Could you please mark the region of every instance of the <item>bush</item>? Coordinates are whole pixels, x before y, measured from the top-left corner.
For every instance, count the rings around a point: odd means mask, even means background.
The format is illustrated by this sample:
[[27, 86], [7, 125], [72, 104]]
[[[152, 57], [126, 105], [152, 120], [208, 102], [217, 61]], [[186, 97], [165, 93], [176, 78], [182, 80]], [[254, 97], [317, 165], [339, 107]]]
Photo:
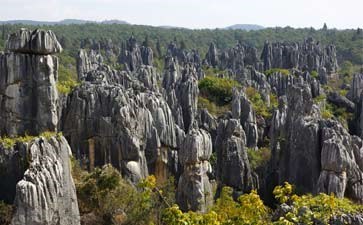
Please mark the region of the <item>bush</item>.
[[316, 79], [318, 79], [319, 75], [317, 71], [313, 70], [313, 72], [312, 70], [310, 74], [311, 76], [312, 77]]
[[59, 137], [63, 133], [59, 133], [47, 131], [40, 134], [36, 137], [37, 136], [32, 136], [25, 134], [24, 136], [12, 137], [0, 137], [0, 145], [2, 145], [6, 148], [10, 148], [14, 146], [16, 143], [21, 142], [29, 142], [38, 137], [43, 137], [47, 139], [48, 140], [52, 137], [57, 136], [55, 137]]
[[269, 76], [276, 73], [281, 73], [283, 75], [288, 76], [290, 73], [290, 71], [286, 69], [280, 68], [274, 68], [264, 71], [264, 74], [267, 76]]
[[333, 194], [329, 195], [321, 193], [315, 196], [309, 194], [298, 196], [294, 194], [294, 188], [290, 183], [285, 182], [283, 186], [279, 186], [275, 187], [273, 193], [276, 199], [281, 203], [286, 203], [292, 206], [292, 210], [280, 218], [274, 224], [278, 225], [283, 224], [315, 224], [314, 222], [320, 221], [319, 225], [320, 224], [328, 224], [329, 219], [334, 215], [350, 214], [359, 213], [363, 212], [363, 205], [355, 204], [349, 200], [344, 198], [336, 198]]
[[[267, 107], [267, 105], [262, 98], [260, 94], [255, 88], [251, 87], [247, 87], [245, 91], [246, 94], [249, 100], [251, 101], [253, 108], [257, 115], [261, 116], [265, 118], [270, 118], [272, 115], [272, 108], [278, 106], [276, 105], [275, 105], [270, 108]], [[276, 98], [272, 103], [276, 104]]]
[[201, 109], [205, 108], [209, 111], [208, 112], [215, 116], [219, 116], [223, 115], [226, 112], [231, 110], [231, 104], [227, 104], [223, 106], [216, 105], [215, 103], [210, 101], [206, 98], [199, 96], [198, 99], [198, 108]]
[[257, 150], [249, 148], [247, 150], [249, 162], [252, 169], [255, 170], [260, 167], [266, 166], [269, 161], [271, 157], [271, 150], [268, 148], [264, 147]]
[[227, 78], [221, 78], [210, 76], [206, 76], [206, 77], [199, 81], [199, 85], [200, 95], [219, 105], [225, 105], [232, 101], [232, 88], [235, 87], [240, 87], [240, 85], [237, 81]]
[[5, 203], [2, 201], [0, 201], [0, 224], [5, 225], [9, 225], [11, 222], [13, 211], [13, 206]]
[[163, 184], [157, 185], [155, 176], [150, 176], [143, 180], [135, 187], [123, 179], [118, 171], [110, 165], [105, 165], [104, 167], [95, 169], [90, 173], [81, 169], [77, 161], [73, 160], [72, 172], [76, 187], [78, 200], [81, 216], [87, 217], [87, 215], [91, 214], [95, 215], [95, 221], [103, 220], [102, 224], [127, 224], [144, 225], [159, 222], [161, 213], [164, 209], [174, 203], [174, 180], [172, 178]]

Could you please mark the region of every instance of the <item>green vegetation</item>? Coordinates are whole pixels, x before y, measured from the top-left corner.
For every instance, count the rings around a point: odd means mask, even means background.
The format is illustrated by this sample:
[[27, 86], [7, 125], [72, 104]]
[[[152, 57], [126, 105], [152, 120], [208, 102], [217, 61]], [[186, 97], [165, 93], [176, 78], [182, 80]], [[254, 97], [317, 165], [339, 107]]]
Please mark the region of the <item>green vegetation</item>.
[[204, 214], [192, 212], [188, 212], [184, 213], [175, 205], [165, 210], [162, 218], [163, 224], [168, 225], [218, 225], [245, 225], [249, 224], [260, 225], [269, 224], [269, 209], [264, 204], [255, 190], [248, 194], [241, 195], [236, 202], [232, 197], [233, 188], [224, 187], [221, 192], [219, 200], [218, 198], [215, 204], [209, 212]]
[[277, 98], [275, 95], [271, 95], [269, 96], [273, 98], [272, 99], [270, 107], [269, 108], [264, 100], [263, 100], [261, 95], [255, 88], [251, 87], [247, 87], [245, 91], [246, 94], [248, 98], [251, 102], [254, 110], [255, 110], [256, 114], [265, 118], [270, 118], [272, 115], [272, 111], [274, 107], [277, 107]]
[[335, 106], [335, 105], [328, 103], [325, 104], [325, 109], [322, 110], [321, 114], [323, 119], [330, 119], [334, 118], [338, 120], [344, 127], [348, 128], [348, 123], [353, 117], [353, 113], [348, 112], [345, 108]]
[[198, 86], [200, 91], [200, 95], [215, 103], [219, 105], [225, 105], [232, 101], [232, 88], [235, 87], [240, 87], [240, 85], [237, 81], [227, 78], [220, 78], [212, 76], [206, 76], [206, 77], [199, 81], [199, 85]]
[[312, 70], [310, 74], [311, 76], [312, 77], [316, 79], [318, 79], [319, 75], [317, 71], [313, 70], [313, 72]]
[[288, 76], [290, 73], [290, 71], [286, 69], [280, 68], [274, 68], [264, 71], [264, 74], [267, 76], [269, 76], [275, 73], [281, 73], [283, 75]]
[[13, 212], [13, 206], [7, 204], [2, 201], [0, 201], [0, 224], [5, 225], [7, 225], [11, 223], [12, 216]]
[[16, 143], [21, 142], [29, 142], [33, 140], [38, 137], [43, 137], [47, 139], [48, 140], [53, 137], [56, 136], [57, 138], [63, 135], [60, 133], [45, 131], [47, 132], [40, 133], [39, 136], [32, 136], [25, 134], [24, 136], [14, 137], [0, 137], [0, 145], [1, 145], [6, 148], [10, 148], [14, 146]]
[[294, 195], [294, 187], [286, 182], [283, 186], [279, 186], [275, 187], [273, 193], [276, 199], [281, 203], [286, 203], [291, 206], [292, 206], [292, 210], [282, 217], [281, 216], [277, 222], [273, 223], [277, 225], [294, 224], [317, 224], [313, 221], [320, 221], [319, 225], [320, 224], [328, 224], [329, 218], [333, 215], [338, 215], [350, 213], [359, 213], [363, 212], [363, 206], [359, 204], [356, 204], [347, 199], [343, 198], [336, 198], [332, 193], [331, 195], [323, 194], [322, 193], [315, 196], [309, 194], [301, 196]]
[[62, 94], [66, 94], [70, 93], [72, 89], [78, 86], [77, 78], [76, 63], [75, 58], [70, 56], [65, 53], [62, 53], [59, 55], [61, 64], [59, 65], [57, 86], [58, 92]]
[[198, 97], [198, 108], [200, 109], [205, 108], [209, 111], [208, 112], [212, 114], [212, 115], [219, 116], [223, 115], [225, 112], [230, 111], [231, 111], [231, 104], [228, 104], [221, 106], [218, 105], [206, 98], [199, 96]]
[[208, 67], [204, 66], [203, 68], [203, 72], [204, 71], [206, 76], [217, 76], [223, 74], [223, 75], [227, 75], [228, 73], [229, 72], [225, 70], [221, 70], [217, 68], [212, 67]]
[[[121, 177], [120, 173], [110, 165], [106, 165], [101, 168], [97, 168], [90, 172], [81, 169], [77, 161], [72, 160], [72, 172], [76, 187], [79, 207], [82, 218], [82, 221], [86, 221], [92, 224], [120, 224], [139, 225], [160, 224], [161, 216], [161, 212], [167, 207], [174, 203], [174, 181], [172, 177], [165, 183], [158, 185], [154, 176], [150, 176], [143, 180], [135, 187]], [[90, 218], [89, 215], [95, 215]]]
[[257, 150], [249, 148], [247, 150], [249, 162], [252, 169], [255, 170], [260, 167], [262, 167], [266, 166], [270, 159], [271, 155], [271, 151], [269, 148], [263, 147], [265, 148], [260, 148]]

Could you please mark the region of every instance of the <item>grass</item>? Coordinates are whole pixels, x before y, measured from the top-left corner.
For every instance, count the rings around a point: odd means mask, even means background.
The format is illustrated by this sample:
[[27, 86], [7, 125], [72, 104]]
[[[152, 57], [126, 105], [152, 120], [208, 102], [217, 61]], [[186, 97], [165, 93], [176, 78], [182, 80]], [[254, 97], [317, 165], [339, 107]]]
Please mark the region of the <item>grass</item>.
[[62, 135], [61, 131], [60, 133], [46, 131], [36, 136], [32, 136], [25, 134], [24, 136], [12, 137], [0, 137], [0, 145], [1, 145], [6, 148], [10, 148], [14, 146], [16, 143], [23, 142], [29, 142], [33, 140], [38, 137], [43, 137], [48, 140], [55, 136], [57, 138], [61, 137]]
[[198, 108], [201, 109], [205, 108], [209, 111], [208, 112], [217, 117], [223, 115], [225, 112], [230, 111], [231, 111], [231, 104], [227, 104], [222, 106], [220, 106], [209, 100], [208, 99], [201, 96], [199, 96], [198, 99]]
[[281, 73], [283, 75], [288, 76], [290, 73], [290, 71], [286, 69], [280, 68], [274, 68], [264, 71], [264, 74], [267, 76], [269, 76], [275, 73]]
[[247, 150], [249, 162], [252, 169], [255, 170], [260, 167], [266, 166], [271, 157], [271, 150], [268, 148], [264, 147], [257, 150], [249, 148]]

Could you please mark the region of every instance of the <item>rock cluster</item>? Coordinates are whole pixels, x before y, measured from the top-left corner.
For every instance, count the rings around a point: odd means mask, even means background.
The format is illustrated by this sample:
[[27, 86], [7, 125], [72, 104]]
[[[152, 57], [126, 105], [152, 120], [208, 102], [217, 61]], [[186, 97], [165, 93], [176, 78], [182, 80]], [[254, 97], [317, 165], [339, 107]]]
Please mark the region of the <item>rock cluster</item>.
[[135, 38], [134, 37], [130, 37], [130, 39], [126, 41], [126, 42], [122, 44], [121, 51], [119, 57], [119, 61], [120, 63], [125, 65], [127, 70], [134, 71], [141, 65], [145, 65], [152, 66], [153, 64], [153, 52], [151, 48], [143, 46], [139, 47]]
[[[0, 55], [0, 135], [13, 137], [26, 135], [30, 134], [36, 136], [43, 132], [48, 131], [56, 132], [59, 120], [58, 106], [59, 100], [56, 84], [58, 73], [58, 58], [54, 54], [59, 53], [62, 49], [55, 36], [51, 31], [38, 30], [32, 31], [23, 29], [10, 36], [6, 44], [6, 53]], [[20, 142], [9, 148], [0, 143], [0, 168], [7, 168], [0, 172], [0, 179], [6, 179], [0, 192], [0, 198], [10, 203], [15, 200], [15, 211], [11, 224], [27, 224], [31, 225], [56, 224], [80, 224], [79, 214], [75, 189], [70, 170], [69, 159], [71, 152], [68, 144], [64, 136], [49, 139], [39, 138], [29, 142]]]
[[177, 200], [179, 205], [182, 210], [190, 210], [206, 212], [209, 206], [211, 206], [213, 198], [212, 186], [210, 183], [208, 175], [212, 169], [209, 162], [212, 152], [212, 141], [209, 133], [203, 130], [192, 129], [186, 136], [179, 153], [179, 161], [183, 167], [183, 172], [179, 179]]
[[357, 201], [362, 201], [361, 193], [363, 188], [362, 177], [362, 169], [359, 167], [361, 160], [360, 154], [362, 143], [361, 139], [355, 136], [351, 136], [337, 121], [325, 120], [320, 117], [319, 109], [313, 104], [309, 88], [306, 86], [290, 86], [287, 93], [287, 104], [281, 107], [275, 112], [272, 121], [271, 136], [271, 146], [272, 152], [271, 167], [275, 169], [269, 174], [279, 183], [286, 181], [295, 184], [298, 189], [304, 192], [316, 193], [321, 192], [330, 193], [334, 193], [339, 197], [347, 196]]
[[58, 94], [56, 87], [56, 82], [58, 78], [58, 58], [53, 54], [61, 51], [61, 48], [54, 34], [49, 31], [37, 30], [33, 31], [21, 30], [10, 36], [6, 46], [6, 53], [0, 54], [0, 102], [1, 106], [0, 111], [0, 134], [12, 136], [28, 134], [37, 134], [45, 130], [56, 130], [59, 118], [57, 114]]
[[264, 63], [264, 71], [273, 68], [285, 68], [287, 69], [294, 68], [302, 70], [315, 71], [321, 73], [321, 70], [325, 70], [329, 74], [336, 72], [338, 67], [336, 56], [336, 51], [335, 46], [330, 45], [325, 47], [322, 46], [319, 42], [315, 42], [312, 38], [307, 38], [303, 43], [299, 43], [293, 42], [292, 43], [282, 42], [271, 43], [267, 42], [265, 44], [262, 52], [261, 57]]
[[24, 178], [16, 184], [16, 196], [15, 201], [16, 209], [12, 221], [12, 225], [24, 225], [22, 224], [37, 225], [68, 224], [73, 225], [80, 224], [80, 219], [78, 210], [78, 206], [75, 188], [71, 175], [70, 166], [70, 161], [71, 151], [69, 145], [64, 137], [53, 137], [48, 140], [44, 138], [38, 138], [28, 143], [19, 143], [17, 149], [1, 149], [1, 152], [6, 151], [16, 151], [23, 148], [26, 149], [28, 159], [30, 164], [24, 174]]

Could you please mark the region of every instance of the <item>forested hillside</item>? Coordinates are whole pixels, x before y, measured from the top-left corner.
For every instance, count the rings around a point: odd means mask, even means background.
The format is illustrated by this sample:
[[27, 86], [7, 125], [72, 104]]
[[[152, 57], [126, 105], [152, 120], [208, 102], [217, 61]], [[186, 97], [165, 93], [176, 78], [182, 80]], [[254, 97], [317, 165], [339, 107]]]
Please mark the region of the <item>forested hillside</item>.
[[[83, 25], [66, 25], [42, 26], [43, 29], [49, 29], [53, 30], [61, 44], [66, 51], [66, 54], [70, 54], [74, 56], [80, 47], [82, 41], [89, 39], [106, 43], [110, 40], [115, 44], [119, 44], [121, 40], [126, 40], [133, 34], [140, 44], [146, 37], [151, 48], [156, 49], [158, 40], [160, 45], [161, 51], [164, 55], [167, 44], [175, 40], [183, 47], [190, 49], [195, 49], [199, 51], [200, 55], [205, 55], [211, 42], [215, 43], [219, 49], [223, 49], [234, 46], [238, 41], [255, 47], [261, 51], [265, 41], [267, 40], [271, 42], [278, 41], [301, 41], [308, 37], [311, 37], [325, 45], [332, 44], [336, 46], [337, 50], [338, 63], [343, 63], [343, 61], [349, 61], [353, 64], [358, 65], [363, 65], [363, 32], [361, 28], [354, 30], [321, 29], [317, 30], [312, 28], [296, 29], [290, 27], [280, 28], [268, 28], [256, 31], [232, 30], [217, 29], [213, 30], [207, 29], [196, 30], [173, 28], [163, 28], [148, 26], [120, 24], [85, 24]], [[8, 34], [12, 33], [22, 27], [37, 28], [33, 26], [25, 25], [3, 25], [1, 30], [0, 43], [0, 48], [3, 48], [4, 42]]]

